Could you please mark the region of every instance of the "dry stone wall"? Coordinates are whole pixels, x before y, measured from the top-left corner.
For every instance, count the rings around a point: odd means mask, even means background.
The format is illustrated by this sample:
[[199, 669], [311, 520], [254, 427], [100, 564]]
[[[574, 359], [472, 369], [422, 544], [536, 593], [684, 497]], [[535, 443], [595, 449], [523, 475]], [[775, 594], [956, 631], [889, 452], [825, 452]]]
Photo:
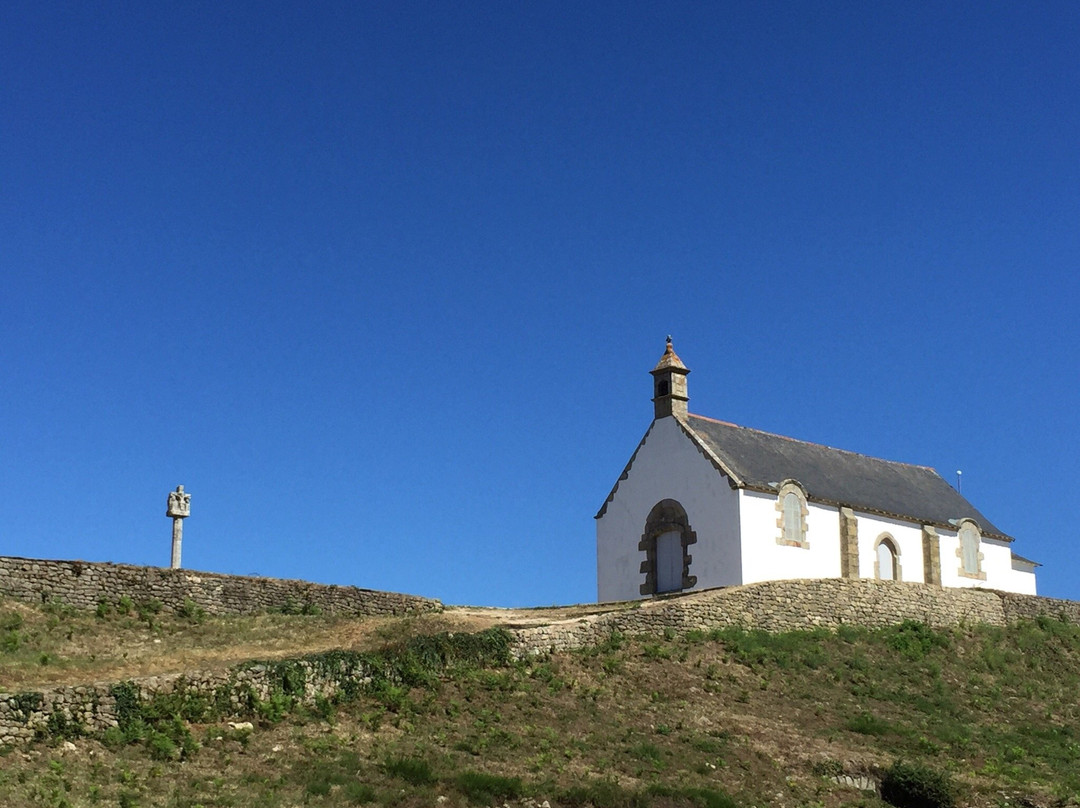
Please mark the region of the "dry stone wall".
[[636, 603], [630, 608], [544, 626], [512, 629], [519, 657], [586, 647], [603, 641], [615, 632], [625, 635], [661, 634], [666, 628], [682, 632], [735, 626], [777, 632], [850, 624], [874, 628], [914, 620], [939, 628], [978, 623], [1001, 625], [1046, 614], [1080, 621], [1080, 603], [978, 589], [946, 588], [923, 584], [869, 580], [822, 579], [771, 581]]
[[175, 611], [189, 600], [210, 614], [245, 614], [290, 606], [317, 607], [325, 613], [360, 615], [391, 615], [440, 610], [443, 605], [437, 600], [402, 594], [292, 580], [198, 572], [187, 570], [92, 562], [39, 560], [0, 556], [0, 595], [31, 602], [59, 601], [78, 608], [94, 608], [102, 601], [114, 603], [125, 595], [135, 602], [159, 601], [164, 611]]
[[1080, 623], [1080, 602], [1011, 593], [1000, 593], [1007, 623], [1012, 623], [1022, 620], [1033, 620], [1041, 616], [1047, 616], [1073, 623]]
[[[272, 663], [256, 663], [222, 671], [199, 671], [147, 677], [116, 684], [103, 683], [16, 694], [0, 693], [0, 746], [24, 743], [39, 737], [50, 738], [67, 733], [72, 736], [97, 734], [120, 725], [122, 719], [118, 696], [129, 694], [135, 705], [145, 705], [158, 698], [174, 696], [174, 704], [187, 699], [198, 699], [215, 706], [226, 718], [251, 716], [260, 702], [266, 702], [281, 689], [280, 670]], [[345, 688], [362, 687], [370, 680], [370, 671], [361, 667], [328, 667], [304, 659], [287, 661], [290, 668], [298, 672], [291, 677], [303, 691], [295, 694], [296, 702], [312, 705], [318, 697], [331, 698]]]
[[[775, 632], [850, 624], [873, 628], [914, 620], [939, 628], [978, 623], [1001, 625], [1046, 616], [1080, 622], [1080, 603], [978, 589], [947, 589], [932, 585], [865, 580], [828, 579], [767, 582], [637, 602], [627, 608], [540, 626], [509, 626], [518, 658], [581, 648], [602, 642], [616, 632], [626, 635], [655, 635], [670, 629], [679, 632], [737, 626]], [[240, 666], [228, 671], [196, 672], [150, 677], [123, 684], [142, 703], [176, 694], [213, 701], [221, 715], [250, 715], [254, 704], [267, 700], [282, 686], [280, 665], [302, 669], [300, 701], [308, 702], [361, 688], [372, 678], [367, 668], [343, 663], [337, 667], [304, 659]], [[84, 607], [120, 593], [158, 597], [165, 603], [168, 590], [154, 583], [170, 577], [168, 570], [86, 564], [78, 576], [71, 567], [78, 562], [34, 562], [0, 557], [0, 592], [30, 599], [58, 597]], [[78, 726], [80, 733], [96, 733], [118, 725], [117, 684], [98, 684], [0, 696], [0, 745], [24, 742], [38, 735], [55, 736], [66, 727]], [[241, 610], [243, 602], [261, 609], [279, 602], [282, 595], [300, 598], [324, 589], [343, 599], [310, 600], [325, 608], [366, 614], [439, 607], [438, 601], [339, 587], [321, 587], [300, 582], [176, 572], [178, 576], [212, 579], [176, 589], [194, 600], [195, 584], [207, 587], [200, 604], [209, 611]], [[253, 589], [249, 601], [240, 601], [240, 594], [216, 595], [213, 580]], [[69, 577], [82, 578], [89, 572], [102, 575], [111, 588], [87, 582], [71, 587]], [[12, 564], [38, 564], [38, 570], [12, 575]], [[342, 591], [355, 593], [350, 601]]]

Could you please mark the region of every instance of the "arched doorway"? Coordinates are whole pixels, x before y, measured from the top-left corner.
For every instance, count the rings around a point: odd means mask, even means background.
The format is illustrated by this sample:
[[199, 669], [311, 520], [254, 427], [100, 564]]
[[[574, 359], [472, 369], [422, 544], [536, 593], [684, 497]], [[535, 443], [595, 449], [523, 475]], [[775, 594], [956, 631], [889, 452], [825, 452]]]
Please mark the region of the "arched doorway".
[[646, 576], [639, 589], [642, 596], [685, 590], [696, 585], [697, 577], [689, 574], [692, 558], [687, 548], [697, 541], [696, 534], [691, 530], [685, 509], [676, 500], [666, 499], [656, 504], [649, 513], [639, 546], [646, 556], [639, 570]]

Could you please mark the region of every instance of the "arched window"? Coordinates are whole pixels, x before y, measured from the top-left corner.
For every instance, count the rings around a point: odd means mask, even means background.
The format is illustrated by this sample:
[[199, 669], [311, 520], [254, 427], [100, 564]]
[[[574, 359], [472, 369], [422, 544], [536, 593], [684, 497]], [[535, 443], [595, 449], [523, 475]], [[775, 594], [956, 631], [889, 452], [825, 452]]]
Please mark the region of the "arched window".
[[690, 573], [692, 558], [689, 552], [689, 546], [697, 542], [696, 533], [692, 530], [685, 510], [677, 500], [665, 499], [656, 504], [649, 513], [638, 548], [645, 553], [645, 559], [641, 564], [640, 571], [646, 576], [639, 588], [640, 594], [647, 595], [679, 591], [695, 587], [698, 578]]
[[981, 535], [977, 524], [970, 520], [964, 520], [961, 524], [959, 531], [959, 546], [957, 552], [961, 562], [959, 572], [961, 576], [985, 580], [985, 574], [980, 566], [984, 555], [980, 552]]
[[797, 543], [802, 541], [802, 503], [797, 494], [790, 492], [784, 496], [783, 507], [783, 536], [786, 541]]
[[779, 513], [777, 523], [778, 530], [777, 543], [786, 546], [808, 548], [806, 519], [808, 512], [805, 493], [797, 481], [787, 480], [781, 484], [778, 494], [776, 508]]
[[898, 548], [892, 537], [884, 533], [878, 540], [875, 550], [875, 578], [882, 580], [901, 580]]

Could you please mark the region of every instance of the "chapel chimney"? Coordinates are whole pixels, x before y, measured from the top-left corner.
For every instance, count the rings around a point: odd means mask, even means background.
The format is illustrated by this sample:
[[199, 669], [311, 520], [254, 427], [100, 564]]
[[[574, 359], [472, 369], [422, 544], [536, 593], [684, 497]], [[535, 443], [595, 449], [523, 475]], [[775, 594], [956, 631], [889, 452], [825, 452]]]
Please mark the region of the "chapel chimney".
[[665, 351], [655, 368], [650, 372], [654, 378], [654, 396], [652, 400], [654, 404], [654, 419], [672, 416], [686, 419], [688, 412], [687, 376], [689, 371], [674, 351], [671, 336], [667, 336]]

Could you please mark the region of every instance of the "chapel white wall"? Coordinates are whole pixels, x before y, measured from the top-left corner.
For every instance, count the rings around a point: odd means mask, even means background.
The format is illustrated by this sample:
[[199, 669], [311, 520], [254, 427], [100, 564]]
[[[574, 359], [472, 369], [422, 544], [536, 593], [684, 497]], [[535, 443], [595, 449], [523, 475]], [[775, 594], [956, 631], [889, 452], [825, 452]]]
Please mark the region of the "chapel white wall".
[[[811, 502], [807, 503], [807, 548], [779, 545], [777, 495], [732, 488], [684, 433], [673, 417], [656, 419], [625, 480], [621, 480], [604, 516], [597, 520], [597, 568], [598, 596], [601, 601], [639, 599], [644, 576], [640, 569], [645, 553], [637, 549], [649, 513], [656, 502], [672, 498], [682, 505], [699, 540], [688, 549], [692, 559], [689, 573], [697, 577], [696, 589], [780, 579], [841, 577], [839, 508]], [[979, 587], [1035, 595], [1035, 572], [1013, 566], [1009, 542], [984, 538], [979, 542], [985, 580], [961, 575], [958, 532], [938, 528], [942, 585], [948, 587]], [[876, 542], [884, 533], [891, 537], [898, 551], [902, 581], [925, 582], [922, 524], [856, 511], [860, 578], [875, 578]]]
[[739, 493], [740, 519], [743, 528], [742, 559], [743, 579], [745, 583], [769, 580], [806, 578], [840, 578], [840, 526], [838, 508], [811, 503], [807, 503], [806, 534], [807, 548], [782, 545], [777, 542], [781, 530], [778, 524], [777, 496], [742, 489]]
[[978, 550], [982, 555], [979, 568], [986, 574], [985, 581], [961, 574], [960, 542], [958, 531], [939, 530], [941, 557], [942, 585], [948, 587], [978, 587], [1001, 590], [1025, 594], [1036, 594], [1035, 573], [1013, 569], [1011, 546], [1009, 542], [981, 537]]
[[620, 481], [612, 499], [597, 522], [597, 580], [599, 601], [639, 599], [644, 576], [639, 570], [646, 554], [638, 548], [649, 512], [661, 499], [677, 500], [686, 512], [691, 529], [697, 533], [697, 542], [687, 549], [692, 558], [689, 573], [697, 577], [695, 589], [743, 584], [739, 543], [739, 495], [685, 434], [674, 417], [665, 417], [654, 422], [625, 479]]
[[858, 511], [855, 511], [859, 553], [859, 578], [875, 578], [876, 550], [879, 538], [886, 535], [892, 538], [898, 554], [897, 560], [900, 566], [900, 580], [910, 582], [926, 582], [924, 563], [922, 525]]

